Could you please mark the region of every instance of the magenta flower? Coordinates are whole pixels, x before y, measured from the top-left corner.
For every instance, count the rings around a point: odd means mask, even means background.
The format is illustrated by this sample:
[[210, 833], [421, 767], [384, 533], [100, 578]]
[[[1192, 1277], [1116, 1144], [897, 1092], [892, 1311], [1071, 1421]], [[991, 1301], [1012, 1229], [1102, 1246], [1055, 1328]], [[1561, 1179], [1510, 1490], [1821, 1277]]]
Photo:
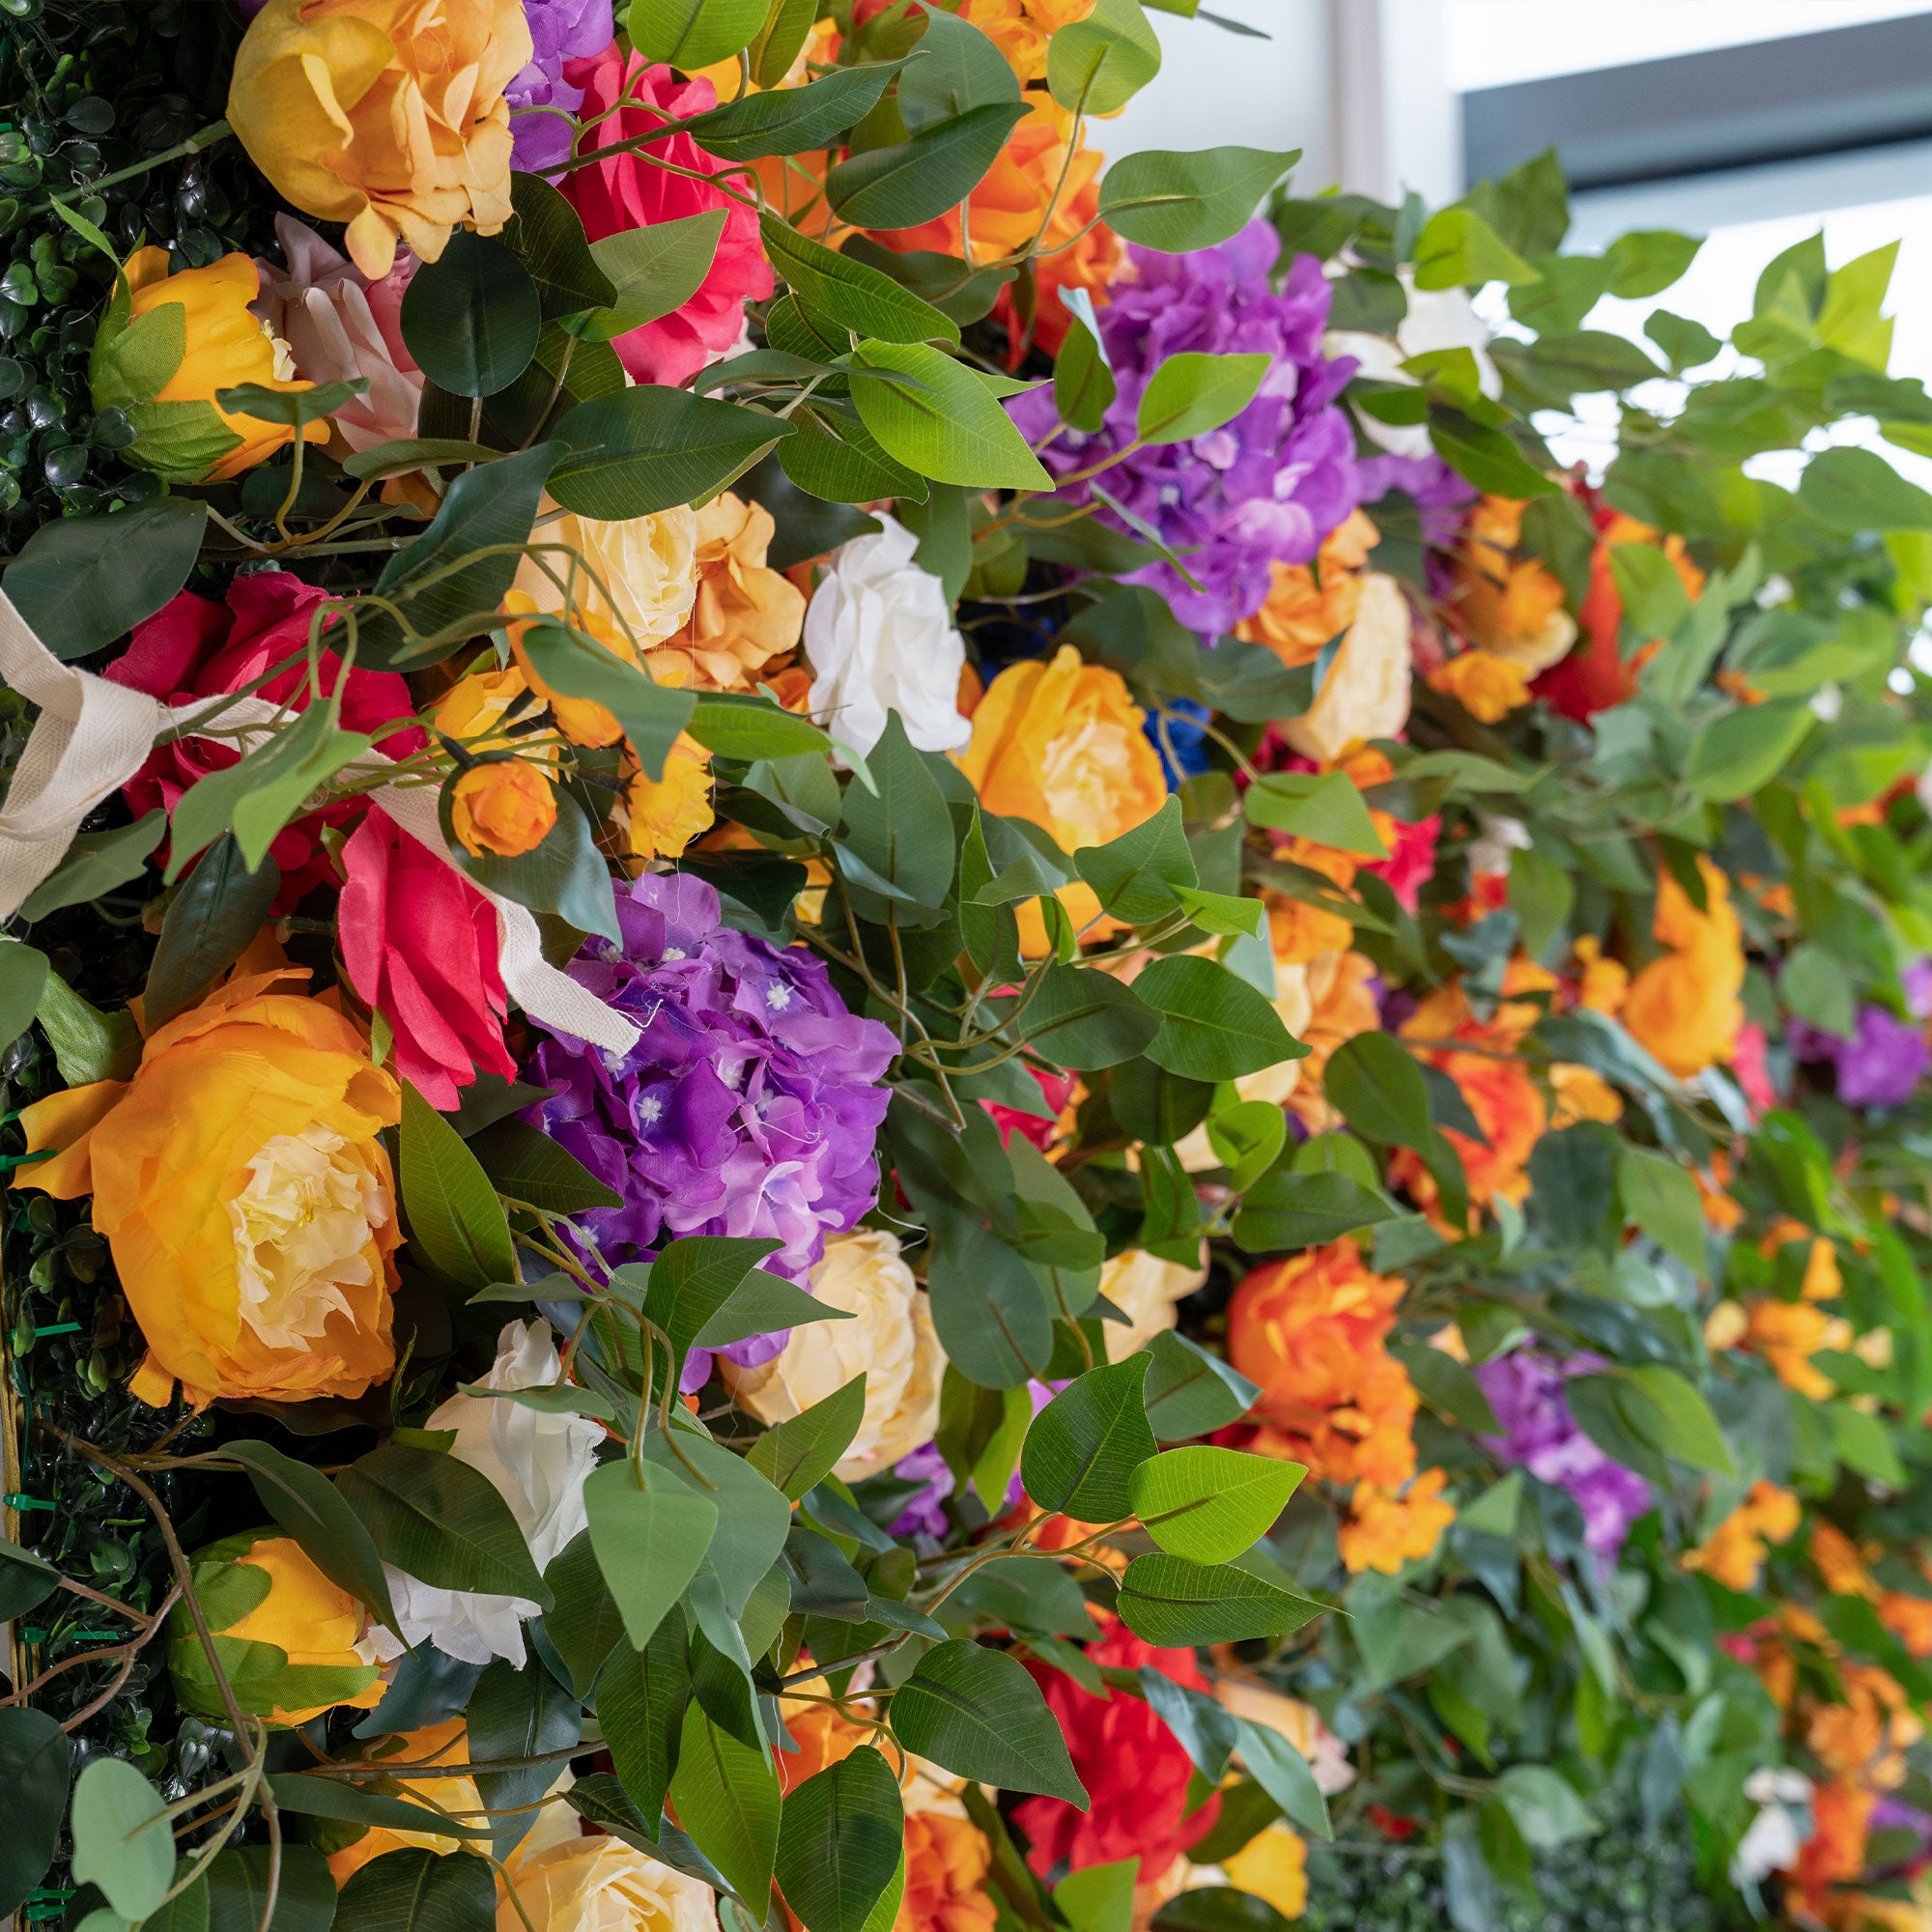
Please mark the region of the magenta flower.
[[[890, 1097], [881, 1080], [899, 1046], [889, 1028], [848, 1012], [819, 961], [802, 949], [782, 949], [721, 924], [718, 895], [692, 876], [645, 874], [617, 902], [622, 944], [591, 938], [569, 968], [573, 977], [642, 1029], [639, 1041], [621, 1057], [567, 1037], [545, 1037], [525, 1067], [526, 1078], [557, 1091], [529, 1117], [624, 1199], [621, 1206], [577, 1217], [606, 1264], [648, 1260], [668, 1239], [692, 1234], [774, 1238], [782, 1244], [761, 1265], [805, 1287], [829, 1233], [850, 1230], [874, 1204], [880, 1180], [874, 1142]], [[773, 1358], [786, 1339], [781, 1332], [732, 1345], [724, 1353], [747, 1367]], [[687, 1366], [686, 1386], [699, 1386], [710, 1371], [710, 1352], [696, 1350]]]
[[1892, 1107], [1910, 1099], [1932, 1058], [1923, 1021], [1902, 1021], [1887, 1009], [1871, 1003], [1860, 1006], [1852, 1037], [1839, 1037], [1799, 1019], [1787, 1023], [1786, 1040], [1799, 1060], [1831, 1062], [1835, 1065], [1838, 1097], [1849, 1107]]

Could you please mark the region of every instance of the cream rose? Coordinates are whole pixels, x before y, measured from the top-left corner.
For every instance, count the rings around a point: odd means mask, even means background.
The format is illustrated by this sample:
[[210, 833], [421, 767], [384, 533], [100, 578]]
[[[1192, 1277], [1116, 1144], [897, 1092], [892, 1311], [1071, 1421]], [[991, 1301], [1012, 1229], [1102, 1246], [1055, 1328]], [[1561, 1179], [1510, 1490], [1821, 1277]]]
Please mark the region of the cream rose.
[[[458, 1394], [441, 1405], [428, 1419], [428, 1430], [455, 1430], [457, 1438], [448, 1453], [484, 1474], [504, 1497], [541, 1572], [587, 1523], [582, 1492], [604, 1432], [596, 1422], [576, 1414], [546, 1414], [511, 1402]], [[412, 1648], [426, 1637], [449, 1657], [479, 1664], [500, 1656], [521, 1669], [526, 1657], [522, 1623], [538, 1612], [538, 1605], [513, 1597], [433, 1587], [385, 1565], [403, 1634]], [[553, 1385], [561, 1377], [560, 1359], [548, 1322], [509, 1322], [500, 1333], [497, 1358], [480, 1385], [498, 1390]]]
[[1394, 737], [1407, 722], [1410, 705], [1411, 659], [1409, 608], [1396, 580], [1380, 572], [1363, 577], [1356, 615], [1333, 657], [1310, 711], [1281, 724], [1282, 733], [1295, 750], [1321, 762], [1332, 762], [1357, 741]]
[[[1465, 290], [1418, 291], [1413, 284], [1413, 269], [1406, 265], [1398, 270], [1406, 299], [1406, 313], [1393, 337], [1355, 330], [1330, 331], [1323, 341], [1328, 356], [1354, 356], [1362, 376], [1399, 384], [1412, 384], [1416, 379], [1401, 365], [1411, 357], [1445, 349], [1467, 348], [1475, 359], [1482, 393], [1499, 398], [1503, 384], [1488, 350], [1492, 335]], [[1371, 440], [1391, 453], [1412, 458], [1427, 457], [1432, 450], [1427, 424], [1394, 425], [1383, 423], [1358, 411], [1355, 418]]]
[[603, 1835], [565, 1841], [526, 1859], [516, 1866], [498, 1903], [497, 1932], [717, 1932], [716, 1894], [704, 1884], [661, 1863], [617, 1838]]
[[1205, 1266], [1193, 1268], [1131, 1248], [1105, 1261], [1102, 1268], [1099, 1293], [1129, 1319], [1126, 1326], [1109, 1321], [1103, 1325], [1109, 1362], [1122, 1362], [1147, 1347], [1158, 1334], [1175, 1327], [1178, 1302], [1198, 1290], [1208, 1277]]
[[863, 1371], [868, 1378], [861, 1427], [834, 1472], [847, 1482], [879, 1473], [930, 1440], [937, 1427], [939, 1393], [945, 1363], [924, 1294], [901, 1258], [897, 1238], [885, 1231], [863, 1229], [831, 1237], [810, 1282], [815, 1297], [857, 1318], [810, 1323], [794, 1329], [779, 1356], [754, 1368], [740, 1368], [719, 1358], [734, 1401], [769, 1426], [789, 1419], [822, 1400]]
[[595, 617], [615, 616], [628, 626], [639, 648], [647, 650], [672, 637], [690, 616], [697, 590], [697, 513], [682, 505], [630, 520], [603, 521], [563, 512], [546, 496], [531, 542], [548, 548], [520, 561], [514, 588], [526, 593], [540, 611], [561, 612], [565, 601], [561, 585], [570, 578], [568, 551], [575, 552], [597, 581], [579, 571], [575, 605]]
[[851, 539], [838, 550], [806, 612], [803, 640], [815, 676], [810, 692], [810, 708], [834, 736], [867, 753], [883, 734], [889, 710], [897, 710], [912, 745], [926, 752], [961, 751], [972, 737], [972, 725], [957, 710], [957, 689], [966, 657], [941, 581], [913, 560], [918, 539], [890, 516], [880, 515], [881, 531]]

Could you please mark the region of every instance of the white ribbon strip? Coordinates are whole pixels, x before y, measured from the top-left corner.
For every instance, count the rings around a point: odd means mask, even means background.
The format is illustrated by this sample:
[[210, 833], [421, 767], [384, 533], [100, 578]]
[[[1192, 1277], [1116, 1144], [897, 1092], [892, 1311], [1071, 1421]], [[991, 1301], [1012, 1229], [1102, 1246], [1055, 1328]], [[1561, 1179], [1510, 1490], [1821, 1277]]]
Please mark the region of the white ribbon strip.
[[[58, 661], [0, 590], [0, 681], [37, 705], [40, 712], [0, 812], [0, 920], [8, 919], [58, 866], [86, 814], [135, 775], [158, 740], [195, 735], [194, 723], [218, 708], [221, 727], [242, 729], [244, 749], [253, 750], [287, 713], [262, 698], [205, 697], [177, 708]], [[542, 956], [537, 924], [527, 908], [480, 888], [497, 914], [500, 972], [506, 990], [527, 1015], [547, 1027], [621, 1054], [637, 1042], [639, 1029]], [[433, 791], [414, 786], [380, 788], [373, 800], [400, 828], [464, 876], [447, 850]], [[356, 768], [375, 769], [393, 762], [373, 749], [356, 760]]]

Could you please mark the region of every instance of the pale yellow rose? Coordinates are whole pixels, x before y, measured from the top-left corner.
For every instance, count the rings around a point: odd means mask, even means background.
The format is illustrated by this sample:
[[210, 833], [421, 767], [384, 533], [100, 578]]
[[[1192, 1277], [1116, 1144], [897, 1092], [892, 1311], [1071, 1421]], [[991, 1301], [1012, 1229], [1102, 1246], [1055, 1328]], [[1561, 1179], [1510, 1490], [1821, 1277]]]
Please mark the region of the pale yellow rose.
[[571, 602], [588, 616], [620, 619], [638, 647], [646, 651], [671, 638], [690, 617], [697, 590], [697, 516], [683, 504], [627, 521], [602, 521], [562, 511], [547, 497], [531, 540], [542, 552], [521, 560], [514, 585], [541, 611], [560, 614], [565, 605], [563, 585], [572, 579], [570, 552], [582, 560]]
[[1158, 1334], [1175, 1327], [1178, 1302], [1198, 1290], [1207, 1280], [1206, 1266], [1191, 1268], [1134, 1248], [1108, 1259], [1101, 1267], [1100, 1293], [1129, 1318], [1127, 1326], [1108, 1321], [1103, 1326], [1109, 1361], [1122, 1362], [1147, 1347]]
[[793, 1329], [783, 1350], [772, 1361], [748, 1369], [719, 1360], [735, 1403], [770, 1426], [789, 1419], [827, 1397], [863, 1371], [867, 1378], [862, 1424], [834, 1472], [847, 1483], [879, 1473], [931, 1439], [937, 1427], [939, 1393], [946, 1359], [934, 1330], [925, 1295], [901, 1258], [897, 1238], [886, 1231], [862, 1229], [829, 1238], [823, 1258], [811, 1273], [813, 1296], [857, 1318], [809, 1323]]
[[717, 1932], [716, 1894], [701, 1882], [669, 1868], [617, 1838], [603, 1835], [563, 1841], [519, 1862], [499, 1899], [497, 1932]]
[[1282, 721], [1281, 732], [1297, 752], [1322, 762], [1332, 762], [1356, 742], [1396, 736], [1409, 716], [1411, 669], [1409, 608], [1395, 579], [1373, 571], [1363, 578], [1355, 616], [1328, 668], [1313, 705], [1302, 717]]

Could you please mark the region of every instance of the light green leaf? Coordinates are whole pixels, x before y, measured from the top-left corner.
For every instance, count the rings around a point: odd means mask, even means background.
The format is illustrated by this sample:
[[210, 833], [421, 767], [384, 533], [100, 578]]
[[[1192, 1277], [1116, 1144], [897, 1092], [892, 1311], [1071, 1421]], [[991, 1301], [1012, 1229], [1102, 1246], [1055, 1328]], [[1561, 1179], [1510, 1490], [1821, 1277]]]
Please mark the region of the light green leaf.
[[1252, 985], [1219, 962], [1189, 954], [1177, 954], [1156, 960], [1137, 977], [1133, 990], [1145, 1005], [1165, 1015], [1159, 1032], [1145, 1050], [1153, 1063], [1179, 1075], [1208, 1081], [1230, 1080], [1307, 1056], [1309, 1048], [1290, 1036], [1273, 1004]]
[[1119, 1614], [1131, 1631], [1151, 1643], [1166, 1647], [1242, 1641], [1292, 1634], [1321, 1613], [1326, 1606], [1296, 1595], [1250, 1572], [1226, 1565], [1206, 1565], [1162, 1552], [1135, 1557], [1124, 1572], [1118, 1600]]
[[1303, 1464], [1208, 1445], [1195, 1445], [1168, 1451], [1141, 1462], [1132, 1474], [1130, 1490], [1132, 1511], [1161, 1549], [1199, 1563], [1225, 1564], [1247, 1550], [1271, 1528], [1308, 1470]]
[[713, 1721], [695, 1701], [686, 1708], [676, 1769], [669, 1789], [681, 1827], [742, 1899], [763, 1906], [769, 1894], [781, 1828], [781, 1789], [767, 1751], [750, 1747]]
[[1107, 170], [1100, 187], [1099, 216], [1128, 241], [1165, 252], [1181, 254], [1226, 242], [1252, 217], [1260, 201], [1299, 157], [1299, 151], [1269, 152], [1237, 147], [1226, 147], [1190, 153], [1151, 150], [1125, 156]]
[[718, 1503], [647, 1462], [639, 1473], [628, 1461], [601, 1465], [584, 1481], [583, 1497], [591, 1544], [599, 1565], [622, 1616], [633, 1649], [644, 1651], [661, 1621], [692, 1581], [704, 1558], [719, 1520]]
[[1263, 355], [1211, 355], [1186, 351], [1167, 357], [1155, 370], [1143, 392], [1137, 417], [1137, 439], [1148, 445], [1163, 445], [1187, 440], [1223, 426], [1250, 404], [1268, 371], [1271, 358]]
[[121, 1758], [98, 1757], [87, 1763], [74, 1787], [71, 1828], [73, 1844], [72, 1870], [77, 1883], [98, 1885], [110, 1906], [124, 1918], [138, 1922], [156, 1910], [172, 1885], [175, 1867], [174, 1842], [163, 1798], [132, 1765]]
[[1020, 1468], [1027, 1493], [1044, 1509], [1061, 1511], [1081, 1522], [1113, 1522], [1133, 1513], [1131, 1480], [1135, 1469], [1155, 1454], [1155, 1441], [1146, 1414], [1144, 1391], [1150, 1359], [1139, 1353], [1121, 1363], [1092, 1369], [1074, 1378], [1036, 1416], [1023, 1444]]
[[833, 1471], [856, 1434], [864, 1415], [867, 1376], [865, 1371], [804, 1410], [767, 1430], [749, 1451], [746, 1461], [792, 1501], [798, 1500]]
[[1389, 856], [1361, 795], [1346, 772], [1336, 771], [1324, 774], [1270, 773], [1258, 776], [1244, 794], [1244, 810], [1249, 823], [1260, 828], [1282, 831], [1373, 860]]
[[1804, 698], [1786, 697], [1737, 708], [1722, 715], [1701, 730], [1691, 743], [1686, 779], [1698, 799], [1724, 804], [1759, 790], [1785, 768], [1816, 721]]
[[[582, 333], [592, 341], [607, 341], [679, 309], [702, 284], [713, 264], [728, 210], [720, 208], [607, 236], [590, 244], [591, 257], [614, 287], [615, 300], [609, 306], [593, 310], [583, 319]], [[794, 99], [788, 94], [751, 96], [751, 99]]]
[[632, 0], [626, 21], [633, 47], [647, 62], [661, 62], [690, 72], [725, 59], [749, 45], [764, 25], [771, 0]]
[[1141, 0], [1099, 0], [1089, 16], [1056, 29], [1048, 44], [1047, 84], [1054, 100], [1068, 111], [1102, 116], [1115, 114], [1158, 72], [1161, 65], [1161, 46], [1142, 9]]
[[1030, 111], [1022, 101], [985, 103], [914, 132], [907, 141], [855, 153], [827, 171], [826, 193], [842, 221], [883, 232], [908, 228], [935, 219], [962, 204], [983, 179], [1015, 127]]
[[1701, 1202], [1692, 1174], [1665, 1153], [1626, 1143], [1618, 1153], [1617, 1187], [1624, 1211], [1641, 1230], [1700, 1276], [1708, 1268]]
[[1462, 286], [1475, 288], [1496, 280], [1517, 286], [1539, 281], [1539, 273], [1511, 249], [1481, 216], [1470, 208], [1458, 206], [1441, 210], [1425, 224], [1416, 242], [1415, 284], [1419, 290], [1434, 291]]
[[[931, 480], [977, 489], [1003, 488], [1049, 493], [1055, 485], [1005, 411], [966, 366], [928, 344], [867, 340], [860, 343], [852, 372], [853, 396], [863, 422], [888, 455]], [[911, 376], [924, 387], [918, 391], [867, 376], [874, 368]]]

